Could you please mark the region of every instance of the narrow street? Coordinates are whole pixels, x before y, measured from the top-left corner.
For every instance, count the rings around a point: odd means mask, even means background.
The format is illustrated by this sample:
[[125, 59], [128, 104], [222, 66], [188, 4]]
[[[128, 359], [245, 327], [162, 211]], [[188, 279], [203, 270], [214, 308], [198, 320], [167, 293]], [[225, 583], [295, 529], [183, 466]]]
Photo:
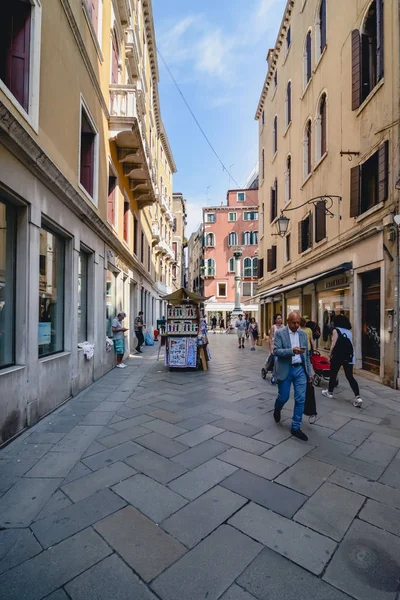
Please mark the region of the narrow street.
[[158, 346], [144, 348], [144, 355], [130, 357], [127, 369], [115, 369], [37, 424], [0, 452], [0, 600], [202, 600], [346, 600], [399, 600], [400, 537], [400, 393], [359, 377], [363, 409], [354, 408], [350, 401], [352, 395], [342, 375], [336, 399], [327, 401], [316, 387], [318, 418], [316, 425], [302, 424], [310, 440], [306, 444], [290, 437], [291, 404], [284, 412], [283, 422], [276, 426], [271, 415], [277, 388], [261, 378], [260, 371], [267, 354], [265, 346], [254, 351], [238, 350], [235, 335], [209, 335], [212, 358], [208, 372], [169, 372], [157, 358]]

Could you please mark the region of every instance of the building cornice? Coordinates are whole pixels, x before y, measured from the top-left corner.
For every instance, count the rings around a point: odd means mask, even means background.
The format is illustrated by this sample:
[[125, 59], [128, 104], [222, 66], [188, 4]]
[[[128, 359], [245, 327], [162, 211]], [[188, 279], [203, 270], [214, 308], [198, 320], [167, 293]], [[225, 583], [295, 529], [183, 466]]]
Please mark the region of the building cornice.
[[172, 173], [176, 173], [177, 171], [176, 163], [175, 163], [171, 148], [165, 128], [163, 123], [161, 120], [161, 123], [160, 138], [164, 148], [165, 153], [167, 157]]
[[274, 74], [276, 70], [277, 63], [280, 51], [285, 39], [285, 35], [289, 25], [292, 11], [296, 0], [287, 0], [286, 6], [275, 45], [273, 49], [268, 52], [268, 69], [261, 95], [255, 116], [255, 120], [259, 120], [261, 116], [265, 101], [271, 81], [273, 81]]
[[14, 154], [22, 163], [29, 170], [64, 203], [66, 207], [91, 229], [111, 248], [116, 252], [127, 265], [134, 269], [150, 284], [155, 288], [155, 283], [141, 263], [130, 253], [128, 248], [121, 242], [93, 208], [86, 202], [49, 157], [0, 100], [0, 142]]
[[229, 206], [223, 205], [225, 206], [205, 207], [203, 207], [203, 212], [208, 211], [226, 211], [230, 212], [255, 210], [259, 211], [259, 205], [253, 205], [255, 206], [250, 205], [242, 206], [235, 207], [237, 206]]

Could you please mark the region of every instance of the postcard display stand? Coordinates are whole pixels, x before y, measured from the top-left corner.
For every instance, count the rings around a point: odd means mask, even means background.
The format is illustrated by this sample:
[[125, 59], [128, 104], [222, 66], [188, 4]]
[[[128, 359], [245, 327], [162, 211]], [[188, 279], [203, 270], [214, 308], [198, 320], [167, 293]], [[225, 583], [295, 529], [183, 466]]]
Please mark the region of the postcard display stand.
[[170, 369], [175, 368], [187, 369], [196, 368], [201, 365], [204, 370], [207, 370], [207, 362], [208, 358], [203, 337], [199, 328], [201, 314], [200, 313], [200, 305], [190, 302], [177, 305], [168, 305], [167, 314], [165, 363]]

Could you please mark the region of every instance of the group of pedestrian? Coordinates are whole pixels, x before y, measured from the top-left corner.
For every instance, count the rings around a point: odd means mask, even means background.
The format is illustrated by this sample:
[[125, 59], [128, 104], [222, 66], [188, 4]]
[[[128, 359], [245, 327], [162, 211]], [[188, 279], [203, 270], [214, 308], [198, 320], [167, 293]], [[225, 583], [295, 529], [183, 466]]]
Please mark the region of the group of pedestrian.
[[[216, 334], [217, 326], [217, 317], [214, 315], [211, 320], [211, 329], [213, 332], [213, 334]], [[219, 320], [218, 324], [220, 332], [220, 333], [224, 333], [225, 331], [225, 322], [223, 317], [220, 317]]]
[[[315, 340], [312, 327], [306, 319], [301, 317], [299, 311], [292, 311], [287, 318], [287, 326], [283, 326], [282, 315], [276, 315], [274, 324], [271, 329], [272, 339], [270, 347], [275, 359], [274, 372], [278, 385], [278, 395], [275, 403], [273, 415], [276, 423], [281, 421], [281, 412], [289, 397], [292, 384], [294, 389], [294, 407], [291, 430], [293, 436], [303, 441], [307, 441], [308, 437], [301, 429], [307, 386], [312, 385], [313, 375], [310, 359], [311, 354], [315, 348]], [[353, 403], [354, 407], [361, 407], [362, 403], [357, 382], [353, 374], [353, 367], [355, 363], [355, 359], [350, 320], [343, 314], [334, 317], [332, 332], [332, 343], [330, 353], [330, 377], [328, 390], [322, 390], [322, 394], [332, 400], [338, 373], [342, 365], [346, 377], [355, 395]]]
[[[122, 323], [126, 316], [125, 312], [119, 312], [116, 318], [113, 319], [112, 324], [113, 340], [116, 357], [116, 368], [124, 368], [127, 366], [123, 363], [123, 359], [125, 352], [125, 337], [124, 335], [128, 328], [124, 327]], [[135, 320], [134, 325], [135, 336], [137, 340], [136, 352], [140, 354], [144, 352], [140, 348], [144, 343], [144, 338], [143, 329], [145, 326], [143, 319], [143, 312], [139, 311], [138, 315]]]
[[236, 322], [235, 327], [237, 333], [238, 341], [238, 349], [244, 349], [244, 344], [246, 339], [250, 339], [250, 350], [255, 352], [255, 346], [257, 341], [259, 337], [259, 331], [258, 324], [253, 316], [248, 320], [244, 319], [242, 314], [239, 314]]

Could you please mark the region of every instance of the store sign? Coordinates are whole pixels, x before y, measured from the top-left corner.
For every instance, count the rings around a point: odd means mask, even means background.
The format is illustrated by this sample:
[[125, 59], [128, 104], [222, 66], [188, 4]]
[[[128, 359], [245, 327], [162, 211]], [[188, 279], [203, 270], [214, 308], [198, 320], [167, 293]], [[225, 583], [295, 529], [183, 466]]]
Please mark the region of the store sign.
[[129, 270], [129, 268], [127, 264], [118, 256], [116, 258], [116, 264], [117, 268], [118, 268], [125, 273], [128, 274]]
[[51, 322], [46, 322], [44, 323], [39, 323], [38, 326], [38, 345], [47, 345], [51, 343]]
[[348, 283], [348, 278], [346, 274], [340, 274], [323, 280], [317, 284], [317, 291], [321, 291], [333, 289], [339, 287], [347, 286], [349, 282]]

